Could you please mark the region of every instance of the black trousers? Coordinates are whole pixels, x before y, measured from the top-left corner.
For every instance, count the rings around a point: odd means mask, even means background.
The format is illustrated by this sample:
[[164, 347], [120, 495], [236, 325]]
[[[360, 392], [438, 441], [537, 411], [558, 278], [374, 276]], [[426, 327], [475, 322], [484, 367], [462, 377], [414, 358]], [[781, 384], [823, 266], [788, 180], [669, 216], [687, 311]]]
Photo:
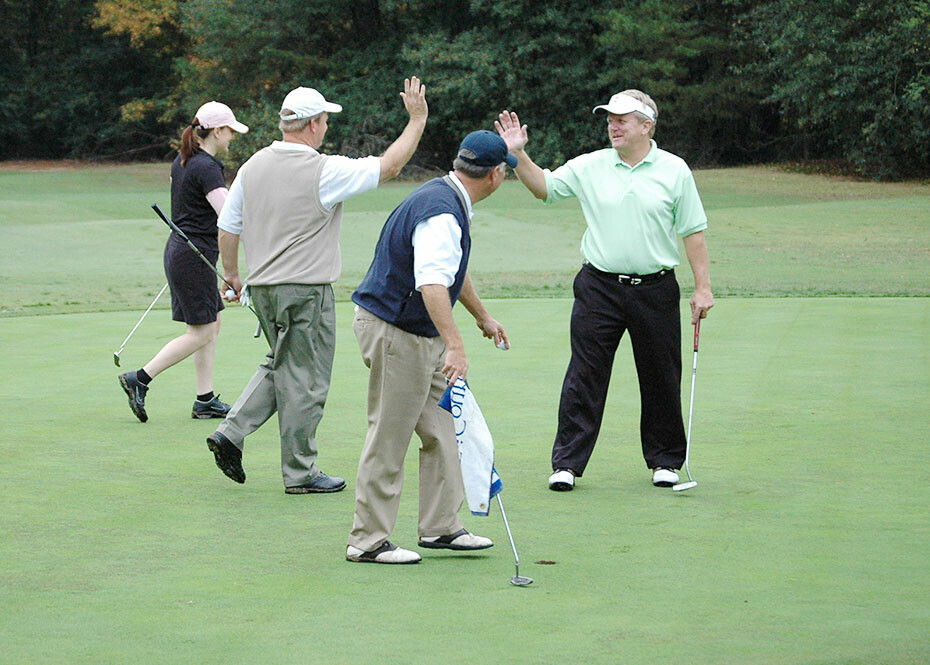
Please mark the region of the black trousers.
[[672, 271], [655, 281], [633, 285], [620, 283], [616, 276], [601, 272], [586, 264], [575, 277], [573, 288], [575, 298], [571, 318], [571, 358], [562, 387], [558, 418], [558, 429], [552, 451], [552, 469], [571, 469], [578, 476], [582, 475], [594, 449], [601, 425], [615, 353], [624, 332], [629, 331], [639, 383], [641, 400], [640, 434], [643, 454], [647, 467], [681, 468], [685, 457], [686, 443], [682, 417], [680, 389], [682, 365], [681, 357], [680, 290]]

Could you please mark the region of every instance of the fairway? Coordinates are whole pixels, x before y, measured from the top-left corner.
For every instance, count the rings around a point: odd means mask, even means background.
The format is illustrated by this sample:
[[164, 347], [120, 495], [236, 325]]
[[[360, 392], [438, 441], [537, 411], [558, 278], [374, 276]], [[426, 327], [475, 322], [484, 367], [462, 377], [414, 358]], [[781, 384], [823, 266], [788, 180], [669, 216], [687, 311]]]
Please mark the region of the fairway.
[[[797, 175], [762, 167], [756, 168], [703, 170], [694, 174], [710, 219], [707, 235], [712, 275], [715, 296], [930, 296], [927, 263], [930, 258], [930, 185], [857, 182], [830, 177]], [[144, 165], [27, 172], [0, 169], [0, 317], [50, 313], [143, 310], [163, 285], [162, 254], [168, 230], [149, 207], [153, 202], [170, 211], [167, 165]], [[473, 253], [469, 268], [482, 297], [571, 297], [571, 282], [581, 260], [579, 245], [585, 222], [575, 199], [546, 206], [532, 197], [518, 182], [508, 180], [494, 196], [476, 205], [472, 231]], [[347, 300], [366, 272], [382, 225], [389, 212], [417, 185], [400, 181], [355, 198], [345, 208], [342, 237], [343, 274], [334, 286], [337, 299]], [[692, 286], [687, 261], [678, 275], [684, 292]], [[157, 306], [167, 310], [167, 298]]]
[[[545, 489], [559, 383], [567, 359], [566, 328], [569, 300], [494, 301], [492, 311], [509, 327], [514, 349], [502, 354], [464, 327], [473, 363], [470, 378], [496, 440], [505, 503], [523, 560], [521, 571], [537, 580], [526, 590], [508, 584], [514, 564], [496, 508], [489, 519], [465, 517], [467, 526], [496, 540], [495, 549], [473, 557], [426, 553], [421, 566], [397, 568], [348, 564], [342, 559], [353, 507], [354, 472], [364, 435], [365, 373], [349, 328], [350, 307], [342, 304], [333, 388], [320, 434], [322, 466], [351, 478], [349, 491], [333, 496], [286, 496], [281, 489], [276, 428], [270, 424], [248, 439], [244, 461], [249, 481], [238, 487], [219, 474], [203, 440], [214, 424], [189, 419], [190, 368], [167, 372], [149, 395], [149, 424], [140, 424], [130, 415], [110, 361], [111, 334], [133, 321], [129, 312], [0, 320], [8, 370], [1, 403], [9, 435], [0, 444], [2, 626], [7, 662], [289, 662], [298, 651], [333, 653], [327, 662], [478, 662], [477, 652], [499, 652], [501, 662], [538, 664], [569, 643], [577, 663], [665, 663], [670, 655], [696, 663], [919, 663], [926, 647], [930, 491], [901, 481], [901, 459], [918, 459], [925, 453], [926, 399], [930, 355], [919, 331], [930, 325], [927, 299], [728, 299], [704, 326], [695, 410], [693, 470], [701, 485], [682, 495], [652, 488], [638, 449], [638, 396], [626, 341], [616, 369], [607, 422], [588, 473], [570, 495]], [[250, 335], [251, 321], [241, 310], [229, 316], [218, 350], [217, 387], [235, 394], [264, 352]], [[416, 454], [411, 452], [396, 539], [402, 546], [416, 544]], [[159, 319], [123, 362], [131, 367], [174, 334], [175, 327]]]
[[[514, 182], [476, 209], [473, 253], [475, 280], [491, 314], [506, 327], [514, 348], [503, 353], [483, 339], [462, 307], [456, 311], [470, 361], [469, 380], [495, 438], [504, 501], [530, 587], [512, 587], [513, 557], [496, 505], [487, 519], [463, 514], [466, 527], [495, 541], [491, 550], [466, 556], [423, 550], [419, 566], [364, 566], [343, 560], [354, 504], [355, 473], [366, 429], [367, 374], [351, 330], [352, 306], [345, 298], [366, 270], [381, 222], [412, 184], [392, 185], [346, 206], [334, 379], [319, 435], [322, 468], [347, 478], [349, 489], [334, 495], [285, 496], [281, 482], [277, 425], [271, 422], [247, 439], [243, 460], [248, 482], [236, 486], [218, 471], [204, 441], [217, 423], [189, 418], [195, 380], [190, 360], [158, 377], [147, 397], [148, 424], [135, 420], [118, 385], [111, 356], [163, 282], [161, 251], [168, 231], [147, 208], [153, 201], [168, 209], [164, 166], [146, 165], [32, 173], [0, 171], [0, 342], [4, 356], [0, 400], [6, 434], [0, 441], [0, 635], [3, 663], [481, 663], [844, 665], [918, 665], [930, 648], [929, 489], [921, 479], [930, 427], [930, 297], [930, 187], [841, 181], [758, 168], [696, 172], [710, 220], [708, 236], [717, 304], [702, 327], [690, 466], [699, 486], [682, 494], [652, 487], [639, 450], [639, 397], [628, 338], [620, 346], [601, 437], [587, 472], [570, 494], [545, 489], [560, 386], [568, 359], [569, 292], [583, 223], [576, 205], [544, 207]], [[215, 383], [224, 400], [234, 400], [266, 352], [249, 311], [227, 309], [217, 348]], [[123, 369], [138, 367], [181, 330], [165, 310], [166, 297], [121, 353]], [[395, 543], [416, 547], [416, 448], [411, 446]], [[690, 326], [682, 299], [683, 403], [689, 398]], [[683, 294], [690, 294], [687, 261], [679, 272]]]

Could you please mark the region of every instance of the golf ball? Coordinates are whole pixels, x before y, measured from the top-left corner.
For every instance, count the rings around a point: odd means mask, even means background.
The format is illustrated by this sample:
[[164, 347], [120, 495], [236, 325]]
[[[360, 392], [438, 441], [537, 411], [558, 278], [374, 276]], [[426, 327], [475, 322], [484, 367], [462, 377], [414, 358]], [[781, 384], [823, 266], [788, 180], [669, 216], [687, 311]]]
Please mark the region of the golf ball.
[[498, 348], [505, 351], [508, 350], [509, 347], [508, 347], [506, 342], [502, 339], [498, 345]]
[[230, 289], [226, 291], [225, 296], [226, 298], [231, 300], [235, 297], [236, 293], [233, 289]]

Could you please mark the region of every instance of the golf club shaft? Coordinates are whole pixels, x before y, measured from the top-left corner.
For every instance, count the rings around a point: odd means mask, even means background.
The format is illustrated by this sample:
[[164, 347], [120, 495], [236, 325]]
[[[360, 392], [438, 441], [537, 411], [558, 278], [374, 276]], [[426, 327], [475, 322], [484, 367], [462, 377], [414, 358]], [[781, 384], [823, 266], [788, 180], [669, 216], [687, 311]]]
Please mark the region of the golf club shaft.
[[188, 245], [191, 250], [195, 252], [200, 259], [209, 266], [212, 271], [224, 282], [229, 289], [236, 290], [225, 278], [212, 262], [211, 263], [192, 242], [188, 236], [171, 220], [166, 216], [157, 204], [152, 204], [152, 208], [161, 219]]
[[686, 443], [686, 450], [685, 467], [689, 480], [693, 480], [690, 473], [689, 463], [690, 459], [690, 448], [692, 427], [693, 413], [694, 397], [696, 381], [696, 374], [698, 358], [698, 354], [700, 323], [701, 319], [699, 317], [694, 327], [693, 363], [692, 370], [692, 377], [690, 397], [689, 416], [688, 429]]
[[118, 356], [122, 351], [136, 330], [163, 294], [168, 287], [168, 283], [165, 284], [153, 300], [135, 325], [125, 339], [116, 355]]
[[[152, 208], [161, 219], [183, 240], [184, 240], [191, 250], [195, 252], [200, 259], [220, 278], [227, 287], [235, 292], [236, 290], [225, 278], [215, 265], [206, 258], [198, 248], [194, 245], [186, 234], [171, 220], [166, 216], [157, 204], [152, 204]], [[251, 305], [247, 305], [249, 310], [258, 317], [257, 313]], [[258, 337], [258, 332], [253, 336]]]
[[519, 558], [506, 515], [500, 494], [497, 494], [497, 498], [509, 540], [514, 554], [517, 571], [519, 570]]

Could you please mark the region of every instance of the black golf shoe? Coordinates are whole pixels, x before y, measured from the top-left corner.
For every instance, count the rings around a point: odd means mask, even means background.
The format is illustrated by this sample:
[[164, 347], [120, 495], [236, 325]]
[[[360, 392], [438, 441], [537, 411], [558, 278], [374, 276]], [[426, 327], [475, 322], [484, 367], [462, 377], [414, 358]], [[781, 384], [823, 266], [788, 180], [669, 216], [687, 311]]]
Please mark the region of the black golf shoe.
[[196, 419], [225, 418], [230, 409], [230, 405], [221, 401], [218, 394], [205, 403], [195, 399], [192, 409], [191, 417]]
[[134, 415], [143, 423], [147, 421], [147, 415], [145, 409], [145, 396], [149, 387], [140, 382], [136, 377], [136, 371], [131, 371], [119, 375], [119, 381], [121, 386], [129, 398], [129, 405]]
[[206, 439], [209, 449], [214, 454], [217, 467], [228, 477], [237, 483], [241, 484], [245, 482], [246, 476], [241, 464], [242, 453], [228, 438], [218, 432], [215, 432]]

